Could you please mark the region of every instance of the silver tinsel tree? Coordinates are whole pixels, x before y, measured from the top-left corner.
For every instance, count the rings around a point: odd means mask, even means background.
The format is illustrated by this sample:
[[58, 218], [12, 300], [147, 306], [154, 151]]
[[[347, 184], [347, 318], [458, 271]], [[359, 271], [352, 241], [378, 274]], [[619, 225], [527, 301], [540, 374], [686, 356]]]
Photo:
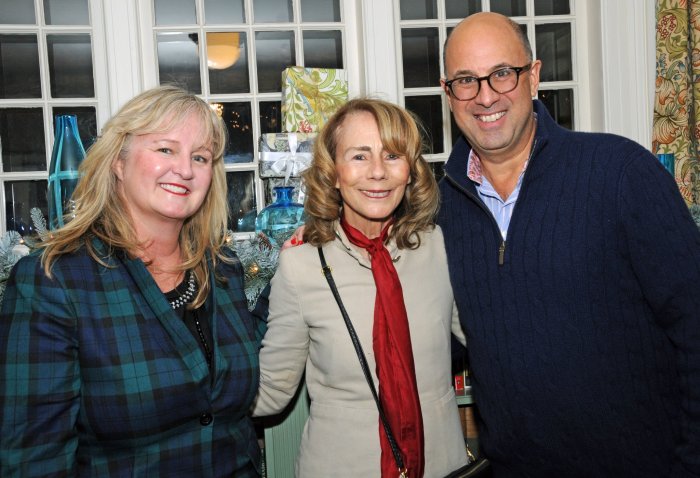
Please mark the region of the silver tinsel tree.
[[[279, 256], [280, 249], [264, 235], [259, 233], [250, 240], [238, 241], [231, 240], [229, 243], [231, 248], [236, 252], [244, 268], [244, 274], [245, 292], [250, 311], [254, 308], [260, 294], [269, 283], [276, 270]], [[233, 234], [229, 232], [229, 238]]]
[[24, 254], [18, 250], [17, 246], [20, 246], [23, 242], [21, 235], [15, 231], [7, 231], [0, 239], [0, 298], [4, 292], [6, 283], [12, 268], [15, 264]]

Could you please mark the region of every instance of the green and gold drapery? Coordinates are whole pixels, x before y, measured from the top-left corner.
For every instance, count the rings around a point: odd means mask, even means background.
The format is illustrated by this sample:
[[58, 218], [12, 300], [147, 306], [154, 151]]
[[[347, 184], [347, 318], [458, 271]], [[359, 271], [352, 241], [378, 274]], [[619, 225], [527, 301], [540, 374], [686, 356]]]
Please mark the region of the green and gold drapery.
[[675, 177], [683, 196], [689, 204], [700, 204], [700, 6], [700, 0], [658, 0], [656, 12], [656, 87], [653, 132], [653, 152], [658, 153], [675, 153]]

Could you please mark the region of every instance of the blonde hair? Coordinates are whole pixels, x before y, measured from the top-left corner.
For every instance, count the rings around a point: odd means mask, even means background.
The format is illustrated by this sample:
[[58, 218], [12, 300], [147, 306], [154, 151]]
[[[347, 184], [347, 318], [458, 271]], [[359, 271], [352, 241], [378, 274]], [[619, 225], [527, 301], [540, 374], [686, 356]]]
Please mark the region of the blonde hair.
[[395, 221], [388, 238], [394, 240], [399, 248], [416, 248], [421, 244], [417, 233], [433, 227], [439, 204], [438, 188], [432, 171], [422, 155], [422, 142], [419, 127], [410, 112], [396, 105], [378, 99], [358, 98], [350, 101], [341, 107], [324, 126], [315, 142], [312, 164], [303, 174], [306, 189], [305, 212], [307, 217], [303, 240], [315, 246], [332, 241], [335, 237], [334, 223], [340, 218], [342, 198], [335, 186], [337, 178], [335, 164], [336, 150], [339, 140], [339, 129], [348, 116], [362, 112], [370, 113], [376, 121], [383, 146], [388, 152], [406, 157], [410, 170], [410, 181], [406, 188], [403, 199], [394, 213]]
[[[80, 179], [72, 197], [76, 205], [75, 216], [63, 227], [52, 232], [50, 237], [42, 244], [42, 264], [47, 275], [51, 277], [51, 267], [60, 255], [74, 252], [84, 246], [91, 257], [101, 264], [107, 266], [105, 259], [116, 250], [123, 250], [133, 256], [147, 245], [138, 239], [123, 199], [118, 192], [116, 176], [113, 169], [114, 162], [128, 154], [131, 140], [134, 136], [168, 131], [193, 113], [201, 123], [205, 141], [210, 147], [213, 157], [213, 172], [210, 188], [199, 210], [184, 222], [179, 241], [183, 257], [182, 270], [192, 269], [200, 287], [192, 305], [195, 309], [203, 304], [210, 289], [207, 251], [213, 267], [217, 260], [225, 260], [221, 253], [226, 241], [228, 214], [225, 171], [222, 160], [227, 140], [225, 125], [206, 101], [175, 86], [165, 85], [148, 90], [131, 99], [105, 125], [99, 138], [89, 150], [80, 167]], [[95, 249], [92, 242], [96, 237], [109, 247], [106, 256]]]

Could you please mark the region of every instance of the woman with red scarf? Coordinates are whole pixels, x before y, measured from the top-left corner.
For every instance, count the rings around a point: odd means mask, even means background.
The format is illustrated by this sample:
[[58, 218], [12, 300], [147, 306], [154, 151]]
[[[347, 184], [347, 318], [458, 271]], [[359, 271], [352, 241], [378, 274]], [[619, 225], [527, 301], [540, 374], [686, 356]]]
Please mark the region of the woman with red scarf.
[[468, 462], [454, 393], [451, 383], [451, 332], [465, 342], [454, 307], [441, 229], [433, 223], [438, 207], [438, 190], [433, 174], [421, 154], [421, 135], [411, 115], [396, 105], [373, 99], [359, 99], [348, 102], [331, 118], [317, 138], [313, 162], [304, 175], [306, 187], [304, 245], [284, 250], [271, 285], [268, 326], [260, 356], [261, 377], [255, 415], [280, 413], [295, 394], [304, 371], [311, 405], [296, 464], [297, 477], [398, 477], [398, 466], [345, 323], [322, 271], [317, 248], [321, 247], [367, 360], [386, 419], [409, 477], [441, 477]]

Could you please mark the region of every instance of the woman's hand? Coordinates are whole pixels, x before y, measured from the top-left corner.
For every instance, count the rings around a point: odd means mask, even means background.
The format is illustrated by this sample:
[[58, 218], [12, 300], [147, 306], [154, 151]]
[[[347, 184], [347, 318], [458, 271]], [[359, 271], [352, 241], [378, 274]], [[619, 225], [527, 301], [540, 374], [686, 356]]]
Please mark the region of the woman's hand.
[[303, 235], [305, 227], [303, 225], [297, 228], [293, 234], [289, 239], [285, 241], [281, 247], [281, 251], [282, 251], [288, 248], [294, 247], [300, 245], [304, 243], [303, 239]]

